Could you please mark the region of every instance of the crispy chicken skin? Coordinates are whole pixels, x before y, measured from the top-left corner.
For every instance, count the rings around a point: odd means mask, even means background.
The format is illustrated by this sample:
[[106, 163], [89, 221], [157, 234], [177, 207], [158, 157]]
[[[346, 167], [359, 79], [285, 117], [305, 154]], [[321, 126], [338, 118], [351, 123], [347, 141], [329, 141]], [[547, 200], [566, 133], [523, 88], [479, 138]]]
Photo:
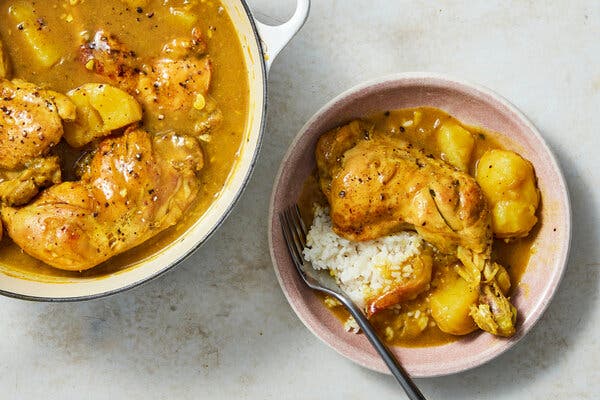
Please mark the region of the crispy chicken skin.
[[414, 229], [426, 240], [443, 253], [456, 255], [464, 265], [457, 271], [466, 280], [480, 289], [479, 303], [472, 305], [471, 315], [479, 327], [491, 333], [503, 336], [511, 336], [515, 331], [516, 310], [505, 296], [506, 291], [500, 288], [497, 277], [504, 276], [504, 269], [491, 261], [491, 247], [492, 243], [491, 216], [486, 199], [474, 178], [417, 148], [401, 137], [376, 132], [365, 122], [358, 120], [324, 134], [318, 141], [315, 154], [322, 191], [328, 199], [334, 231], [349, 240], [360, 241], [373, 239], [403, 230]]
[[33, 84], [17, 79], [11, 81], [0, 79], [0, 169], [16, 169], [24, 166], [26, 162], [33, 158], [43, 156], [55, 145], [59, 142], [63, 134], [62, 120], [73, 120], [75, 116], [75, 106], [66, 96], [53, 91], [42, 89]]
[[67, 182], [53, 186], [45, 191], [32, 203], [21, 208], [5, 207], [2, 211], [2, 218], [9, 235], [25, 252], [55, 267], [70, 270], [85, 270], [137, 245], [178, 222], [198, 194], [199, 186], [197, 175], [203, 166], [203, 156], [198, 141], [194, 138], [170, 133], [153, 136], [140, 129], [130, 128], [123, 136], [104, 139], [100, 144], [81, 180], [76, 182]]

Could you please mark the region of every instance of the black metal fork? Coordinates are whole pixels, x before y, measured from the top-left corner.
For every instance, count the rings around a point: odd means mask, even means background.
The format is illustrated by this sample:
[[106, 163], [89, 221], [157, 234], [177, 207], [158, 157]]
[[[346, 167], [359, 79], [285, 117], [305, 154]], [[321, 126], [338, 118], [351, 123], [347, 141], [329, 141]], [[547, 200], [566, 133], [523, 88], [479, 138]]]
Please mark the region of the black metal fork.
[[380, 355], [396, 379], [405, 391], [411, 400], [424, 400], [426, 399], [395, 357], [377, 335], [371, 324], [363, 313], [344, 292], [327, 271], [314, 269], [304, 260], [302, 252], [306, 244], [307, 229], [300, 215], [298, 206], [294, 205], [280, 213], [279, 217], [285, 241], [294, 265], [302, 278], [310, 288], [323, 292], [337, 299], [352, 315], [373, 346]]

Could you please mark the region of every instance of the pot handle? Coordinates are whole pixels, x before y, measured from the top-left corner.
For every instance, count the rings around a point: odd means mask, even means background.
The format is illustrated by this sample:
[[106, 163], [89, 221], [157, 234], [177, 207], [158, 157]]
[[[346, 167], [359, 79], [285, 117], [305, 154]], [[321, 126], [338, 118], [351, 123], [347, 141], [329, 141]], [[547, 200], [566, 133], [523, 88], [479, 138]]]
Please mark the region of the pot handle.
[[310, 0], [296, 0], [296, 10], [290, 19], [286, 22], [282, 24], [273, 26], [262, 23], [255, 18], [255, 22], [262, 44], [264, 58], [266, 71], [268, 73], [275, 58], [301, 28], [307, 19], [310, 7]]

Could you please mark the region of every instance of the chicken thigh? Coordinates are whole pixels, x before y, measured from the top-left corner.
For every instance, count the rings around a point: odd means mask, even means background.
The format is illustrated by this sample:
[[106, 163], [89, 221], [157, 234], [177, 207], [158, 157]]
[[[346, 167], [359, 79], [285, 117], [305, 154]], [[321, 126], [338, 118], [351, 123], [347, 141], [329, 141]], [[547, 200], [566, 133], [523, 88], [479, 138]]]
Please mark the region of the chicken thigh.
[[373, 239], [406, 229], [416, 230], [423, 238], [444, 253], [457, 255], [464, 265], [461, 275], [470, 282], [480, 285], [480, 304], [474, 304], [471, 313], [476, 323], [482, 328], [496, 334], [510, 336], [514, 331], [516, 312], [496, 282], [495, 277], [502, 267], [490, 261], [492, 240], [490, 211], [484, 195], [474, 178], [417, 148], [401, 137], [376, 132], [364, 121], [356, 121], [322, 135], [317, 145], [316, 156], [321, 188], [329, 202], [332, 221], [336, 233], [350, 240], [361, 241]]
[[56, 92], [42, 89], [33, 84], [17, 79], [10, 81], [0, 78], [0, 204], [13, 205], [21, 205], [30, 201], [43, 187], [61, 182], [61, 172], [59, 160], [54, 156], [46, 156], [60, 140], [63, 135], [63, 121], [72, 121], [75, 117], [75, 105], [65, 96]]
[[458, 244], [482, 253], [491, 242], [492, 237], [489, 228], [489, 211], [482, 192], [474, 179], [439, 160], [427, 156], [423, 150], [415, 149], [412, 144], [402, 139], [370, 133], [368, 127], [357, 121], [333, 132], [333, 137], [324, 136], [319, 142], [317, 149], [317, 160], [322, 186], [331, 206], [331, 215], [337, 233], [351, 240], [358, 241], [369, 240], [408, 228], [414, 228], [426, 240], [445, 252], [455, 252]]
[[193, 108], [195, 100], [198, 95], [204, 95], [208, 92], [210, 85], [212, 70], [211, 62], [208, 56], [204, 56], [206, 46], [197, 32], [190, 40], [174, 40], [163, 47], [164, 57], [143, 64], [142, 69], [136, 90], [143, 104], [155, 113], [164, 115], [189, 111]]
[[55, 145], [59, 142], [63, 134], [63, 120], [71, 121], [75, 119], [76, 111], [75, 105], [65, 95], [49, 90], [42, 89], [33, 84], [17, 79], [11, 81], [0, 79], [0, 169], [16, 169], [24, 166], [28, 160], [45, 155]]
[[140, 59], [134, 52], [129, 50], [114, 36], [102, 31], [97, 32], [92, 40], [81, 47], [80, 52], [81, 62], [98, 74], [106, 77], [135, 97], [142, 105], [146, 114], [146, 126], [165, 125], [176, 126], [178, 121], [191, 117], [197, 120], [197, 133], [203, 133], [220, 122], [222, 118], [220, 111], [207, 101], [207, 93], [209, 89], [212, 75], [212, 64], [206, 52], [206, 45], [201, 36], [199, 30], [194, 29], [190, 38], [175, 39], [165, 44], [162, 51], [163, 57], [152, 59]]
[[115, 83], [124, 90], [131, 92], [135, 90], [138, 75], [140, 71], [138, 67], [140, 61], [135, 52], [128, 49], [113, 35], [109, 34], [102, 30], [98, 30], [91, 40], [80, 47], [80, 61], [84, 64], [87, 69], [107, 78]]
[[80, 181], [57, 184], [46, 190], [32, 203], [21, 208], [5, 207], [2, 211], [2, 219], [11, 238], [28, 254], [58, 268], [70, 270], [85, 270], [137, 245], [178, 222], [197, 196], [199, 189], [197, 175], [203, 166], [203, 154], [196, 138], [169, 133], [152, 136], [143, 130], [131, 128], [123, 136], [104, 139], [99, 145]]

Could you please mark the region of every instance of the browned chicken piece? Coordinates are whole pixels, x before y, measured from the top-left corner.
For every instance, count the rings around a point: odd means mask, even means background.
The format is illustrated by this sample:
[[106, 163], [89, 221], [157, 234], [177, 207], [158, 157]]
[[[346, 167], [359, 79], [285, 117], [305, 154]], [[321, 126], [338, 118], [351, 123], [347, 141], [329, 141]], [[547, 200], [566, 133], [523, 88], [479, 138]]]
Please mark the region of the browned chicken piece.
[[55, 156], [43, 158], [37, 158], [27, 161], [24, 168], [16, 171], [0, 171], [0, 204], [11, 206], [18, 206], [28, 203], [31, 199], [37, 195], [42, 188], [61, 182], [61, 171], [59, 159]]
[[494, 278], [498, 269], [490, 261], [492, 240], [491, 217], [485, 197], [474, 178], [415, 147], [400, 136], [376, 133], [371, 126], [362, 121], [356, 121], [329, 132], [321, 137], [316, 147], [316, 156], [321, 188], [329, 202], [332, 222], [336, 233], [350, 240], [359, 241], [369, 240], [403, 230], [414, 229], [427, 241], [444, 253], [457, 255], [465, 265], [463, 273], [470, 281], [482, 282], [480, 301], [484, 302], [490, 312], [483, 318], [478, 317], [486, 313], [473, 305], [472, 315], [480, 327], [496, 334], [507, 336], [513, 335], [516, 311], [495, 285]]
[[411, 264], [413, 272], [408, 279], [397, 280], [395, 285], [383, 293], [367, 301], [366, 308], [367, 317], [370, 317], [383, 310], [405, 301], [414, 299], [420, 294], [429, 289], [432, 276], [432, 270], [433, 262], [430, 248], [411, 260]]
[[0, 39], [0, 79], [5, 78], [10, 78], [10, 64], [7, 53], [4, 49], [2, 41]]
[[189, 113], [192, 109], [198, 95], [205, 96], [209, 88], [211, 76], [211, 63], [207, 57], [201, 58], [187, 57], [183, 59], [160, 59], [151, 64], [142, 67], [143, 72], [140, 76], [137, 87], [138, 98], [146, 108], [156, 114], [167, 116], [176, 113]]
[[203, 166], [203, 155], [197, 139], [172, 133], [153, 136], [142, 130], [130, 128], [123, 136], [105, 139], [101, 142], [86, 171], [80, 181], [62, 183], [45, 190], [33, 203], [21, 208], [5, 207], [2, 211], [2, 218], [9, 235], [25, 252], [55, 267], [68, 270], [85, 270], [137, 245], [178, 222], [184, 213], [197, 197], [199, 186], [197, 175]]
[[42, 89], [33, 84], [17, 79], [11, 81], [0, 79], [0, 170], [5, 169], [12, 170], [21, 168], [30, 160], [47, 154], [50, 149], [59, 142], [63, 134], [63, 120], [75, 120], [75, 106], [67, 97], [59, 93]]
[[80, 59], [87, 69], [95, 71], [98, 74], [106, 77], [131, 94], [135, 89], [140, 70], [138, 68], [140, 61], [135, 52], [128, 49], [118, 41], [116, 37], [101, 30], [96, 32], [92, 40], [86, 43], [80, 47]]
[[[92, 40], [81, 47], [81, 61], [88, 69], [92, 69], [98, 74], [106, 77], [131, 94], [141, 103], [145, 111], [155, 119], [168, 126], [184, 117], [191, 116], [198, 120], [196, 133], [204, 133], [207, 129], [219, 123], [222, 118], [220, 112], [212, 107], [207, 96], [212, 76], [212, 67], [210, 59], [206, 53], [206, 45], [202, 38], [199, 30], [194, 29], [190, 38], [173, 40], [165, 45], [162, 52], [164, 57], [148, 60], [139, 59], [134, 52], [128, 50], [113, 36], [101, 31], [97, 32]], [[158, 122], [151, 120], [149, 126]]]
[[427, 241], [446, 253], [454, 253], [459, 245], [481, 253], [490, 245], [492, 237], [489, 227], [489, 211], [481, 190], [473, 178], [428, 155], [400, 137], [395, 138], [371, 132], [370, 127], [360, 121], [356, 121], [324, 135], [318, 142], [316, 153], [321, 185], [331, 207], [331, 215], [336, 233], [350, 240], [359, 241], [369, 240], [407, 229], [414, 229]]

